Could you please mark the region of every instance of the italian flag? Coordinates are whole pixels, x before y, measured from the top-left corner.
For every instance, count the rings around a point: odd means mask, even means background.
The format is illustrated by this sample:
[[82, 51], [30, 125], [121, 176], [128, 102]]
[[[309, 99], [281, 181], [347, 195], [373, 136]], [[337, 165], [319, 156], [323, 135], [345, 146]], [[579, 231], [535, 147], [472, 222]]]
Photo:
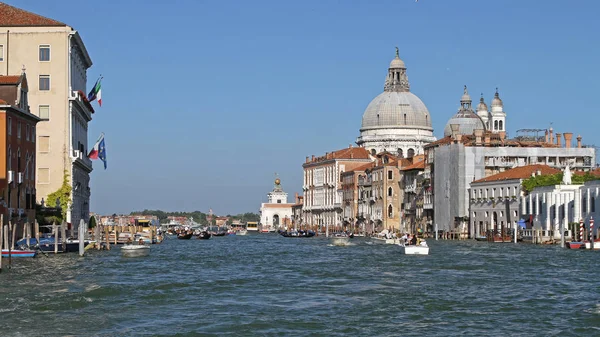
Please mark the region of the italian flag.
[[101, 89], [101, 83], [102, 77], [100, 77], [96, 82], [94, 86], [90, 92], [89, 91], [88, 98], [89, 102], [91, 102], [95, 100], [97, 100], [100, 107], [102, 106]]

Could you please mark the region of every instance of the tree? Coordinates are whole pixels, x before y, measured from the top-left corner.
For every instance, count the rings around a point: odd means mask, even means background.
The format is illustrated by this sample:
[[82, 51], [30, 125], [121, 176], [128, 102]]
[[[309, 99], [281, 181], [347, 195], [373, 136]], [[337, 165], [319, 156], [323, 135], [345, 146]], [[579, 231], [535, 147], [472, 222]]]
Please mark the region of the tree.
[[72, 188], [69, 182], [69, 176], [67, 171], [65, 169], [64, 173], [62, 186], [56, 191], [49, 194], [46, 199], [47, 203], [50, 207], [54, 207], [58, 200], [58, 205], [60, 209], [61, 216], [60, 221], [61, 223], [66, 217], [66, 213], [69, 205], [71, 201], [71, 196]]

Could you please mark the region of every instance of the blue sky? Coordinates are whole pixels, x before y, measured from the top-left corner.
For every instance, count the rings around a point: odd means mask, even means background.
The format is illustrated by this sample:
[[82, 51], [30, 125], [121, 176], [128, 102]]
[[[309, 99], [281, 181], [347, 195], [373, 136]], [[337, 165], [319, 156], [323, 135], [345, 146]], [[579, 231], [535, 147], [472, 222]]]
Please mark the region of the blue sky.
[[214, 211], [219, 214], [257, 211], [272, 187], [275, 171], [280, 175], [284, 189], [291, 195], [302, 190], [302, 164], [306, 156], [319, 155], [350, 145], [359, 134], [362, 113], [370, 101], [382, 91], [387, 68], [397, 45], [407, 66], [412, 91], [422, 99], [430, 111], [436, 136], [441, 138], [446, 121], [456, 112], [465, 83], [475, 101], [482, 92], [488, 105], [497, 86], [504, 102], [509, 136], [514, 136], [517, 129], [554, 127], [555, 131], [582, 134], [584, 144], [600, 144], [597, 122], [598, 64], [600, 49], [598, 42], [600, 1], [519, 0], [485, 1], [478, 0], [304, 1], [210, 1], [188, 0], [159, 1], [107, 0], [96, 2], [10, 0], [5, 2], [69, 24], [80, 32], [95, 65], [88, 71], [89, 88], [101, 73], [103, 77], [103, 108], [98, 108], [89, 129], [89, 146], [104, 131], [109, 162], [107, 171], [96, 161], [92, 179], [92, 211], [108, 213], [147, 209]]

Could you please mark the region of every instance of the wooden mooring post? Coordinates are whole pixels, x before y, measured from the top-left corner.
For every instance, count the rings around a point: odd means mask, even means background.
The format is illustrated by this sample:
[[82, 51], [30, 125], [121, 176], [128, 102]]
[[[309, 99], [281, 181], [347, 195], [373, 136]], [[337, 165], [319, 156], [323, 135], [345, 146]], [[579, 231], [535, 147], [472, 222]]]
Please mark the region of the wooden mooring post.
[[58, 238], [59, 234], [58, 232], [58, 228], [55, 221], [52, 226], [53, 226], [52, 231], [54, 235], [54, 239], [55, 243], [54, 252], [56, 254], [58, 254]]
[[0, 214], [0, 273], [2, 269], [2, 257], [1, 250], [3, 247], [3, 235], [4, 229], [3, 231], [4, 225], [3, 218], [3, 214]]

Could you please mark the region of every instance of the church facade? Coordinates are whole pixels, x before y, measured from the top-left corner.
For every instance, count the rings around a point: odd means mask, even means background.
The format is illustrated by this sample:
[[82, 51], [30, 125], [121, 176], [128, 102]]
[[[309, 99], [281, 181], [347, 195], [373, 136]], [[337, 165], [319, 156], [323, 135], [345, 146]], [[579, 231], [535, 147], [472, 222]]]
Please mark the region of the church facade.
[[288, 194], [284, 192], [281, 186], [281, 182], [279, 178], [276, 178], [273, 190], [267, 194], [268, 198], [267, 202], [261, 204], [260, 212], [261, 218], [261, 231], [266, 232], [289, 227], [292, 221], [292, 209], [293, 203], [288, 203]]

